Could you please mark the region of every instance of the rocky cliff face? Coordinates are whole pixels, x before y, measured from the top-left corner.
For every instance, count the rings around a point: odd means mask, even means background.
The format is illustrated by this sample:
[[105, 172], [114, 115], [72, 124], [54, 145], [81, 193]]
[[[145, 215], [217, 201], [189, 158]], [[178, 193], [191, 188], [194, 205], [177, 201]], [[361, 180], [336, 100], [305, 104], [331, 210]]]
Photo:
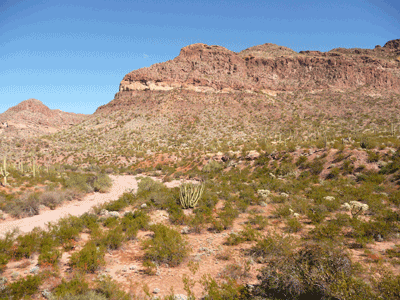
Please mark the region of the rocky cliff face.
[[400, 39], [387, 42], [383, 47], [378, 46], [373, 49], [346, 49], [338, 48], [325, 53], [317, 51], [302, 51], [298, 53], [290, 49], [272, 44], [265, 44], [249, 48], [238, 53], [233, 52], [223, 47], [200, 44], [190, 45], [181, 49], [179, 56], [172, 60], [130, 72], [123, 79], [120, 85], [120, 90], [115, 98], [122, 98], [133, 95], [129, 92], [146, 90], [155, 91], [168, 91], [176, 89], [185, 89], [200, 92], [226, 92], [239, 91], [258, 92], [270, 94], [295, 91], [300, 89], [309, 91], [325, 89], [338, 89], [342, 90], [362, 88], [391, 90], [396, 93], [400, 93], [400, 64], [398, 60], [400, 55]]
[[60, 110], [52, 110], [45, 105], [40, 101], [36, 99], [28, 99], [9, 109], [0, 115], [0, 124], [3, 124], [0, 129], [0, 134], [12, 137], [14, 136], [23, 138], [57, 132], [60, 130], [81, 122], [87, 119], [87, 115], [64, 112]]

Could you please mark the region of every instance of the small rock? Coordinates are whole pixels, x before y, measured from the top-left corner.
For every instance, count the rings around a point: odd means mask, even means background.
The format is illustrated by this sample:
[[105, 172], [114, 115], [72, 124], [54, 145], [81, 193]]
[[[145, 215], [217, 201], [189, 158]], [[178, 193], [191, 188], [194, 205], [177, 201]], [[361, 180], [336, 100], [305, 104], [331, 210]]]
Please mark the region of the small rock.
[[287, 198], [289, 197], [289, 194], [283, 192], [279, 194], [282, 195], [280, 196]]
[[261, 207], [266, 207], [267, 205], [268, 204], [264, 201], [261, 201], [260, 204]]
[[381, 235], [379, 233], [376, 239], [377, 242], [383, 242], [383, 239]]
[[186, 226], [182, 228], [181, 233], [182, 234], [189, 234], [190, 231], [188, 226]]
[[20, 275], [19, 272], [13, 272], [11, 275], [11, 276], [13, 279], [17, 279], [19, 276]]
[[110, 216], [118, 218], [120, 216], [119, 212], [114, 211], [110, 211], [109, 214]]
[[335, 197], [331, 196], [326, 196], [322, 199], [329, 201], [334, 201], [335, 199]]
[[128, 268], [131, 270], [135, 270], [138, 268], [136, 267], [138, 266], [132, 265]]
[[188, 300], [188, 297], [186, 295], [180, 294], [175, 294], [174, 296], [174, 300]]
[[159, 288], [155, 288], [153, 291], [154, 294], [156, 294], [160, 293], [160, 289]]
[[144, 202], [141, 206], [142, 209], [147, 207], [147, 204], [145, 203]]
[[41, 292], [43, 293], [41, 293], [44, 298], [49, 300], [53, 299], [53, 295], [52, 294], [49, 290], [46, 289]]
[[129, 269], [125, 266], [121, 269], [123, 273], [124, 272], [127, 272], [128, 270]]
[[35, 275], [39, 273], [40, 268], [37, 266], [35, 266], [31, 268], [30, 271], [31, 274], [35, 274]]
[[102, 209], [99, 214], [101, 216], [106, 216], [110, 213], [105, 209]]

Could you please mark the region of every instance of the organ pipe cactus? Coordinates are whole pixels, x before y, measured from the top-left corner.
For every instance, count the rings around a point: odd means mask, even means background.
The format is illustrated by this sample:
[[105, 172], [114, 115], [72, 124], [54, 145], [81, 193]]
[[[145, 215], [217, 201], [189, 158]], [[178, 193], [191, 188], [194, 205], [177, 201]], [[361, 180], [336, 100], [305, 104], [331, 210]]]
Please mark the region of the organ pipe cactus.
[[194, 208], [198, 202], [204, 190], [204, 183], [195, 185], [196, 184], [188, 183], [183, 183], [180, 188], [180, 203], [181, 205], [184, 209], [189, 208]]
[[0, 168], [0, 173], [4, 178], [3, 186], [7, 186], [7, 178], [10, 174], [11, 173], [7, 172], [6, 159], [6, 157], [4, 157], [3, 163], [3, 167]]

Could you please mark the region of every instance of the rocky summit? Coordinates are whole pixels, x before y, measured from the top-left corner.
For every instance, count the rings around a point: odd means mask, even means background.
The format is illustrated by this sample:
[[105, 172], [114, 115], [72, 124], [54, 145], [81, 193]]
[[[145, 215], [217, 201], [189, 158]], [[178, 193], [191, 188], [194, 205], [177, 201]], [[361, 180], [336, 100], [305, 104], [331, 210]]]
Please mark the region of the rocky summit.
[[87, 118], [87, 115], [64, 112], [58, 109], [52, 110], [45, 105], [40, 100], [34, 99], [28, 99], [9, 109], [0, 115], [0, 132], [3, 136], [23, 138], [42, 135], [56, 132], [62, 129], [68, 128], [70, 126], [81, 122]]

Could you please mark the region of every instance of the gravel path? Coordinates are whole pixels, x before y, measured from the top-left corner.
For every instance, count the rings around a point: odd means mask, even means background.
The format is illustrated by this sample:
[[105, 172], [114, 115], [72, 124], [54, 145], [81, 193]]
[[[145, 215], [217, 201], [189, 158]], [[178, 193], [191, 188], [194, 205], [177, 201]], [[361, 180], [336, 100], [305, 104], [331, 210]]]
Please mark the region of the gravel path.
[[1, 223], [0, 224], [0, 237], [3, 237], [5, 233], [17, 228], [19, 229], [20, 233], [25, 233], [30, 232], [34, 227], [46, 228], [46, 224], [50, 222], [55, 222], [61, 218], [66, 217], [69, 215], [79, 216], [89, 211], [93, 207], [109, 201], [116, 200], [128, 189], [132, 189], [137, 192], [138, 183], [137, 176], [128, 175], [124, 176], [111, 176], [109, 177], [112, 179], [113, 183], [112, 187], [108, 193], [94, 193], [87, 195], [80, 201], [71, 201], [53, 210], [46, 210], [37, 215], [30, 217], [14, 220], [7, 220]]

